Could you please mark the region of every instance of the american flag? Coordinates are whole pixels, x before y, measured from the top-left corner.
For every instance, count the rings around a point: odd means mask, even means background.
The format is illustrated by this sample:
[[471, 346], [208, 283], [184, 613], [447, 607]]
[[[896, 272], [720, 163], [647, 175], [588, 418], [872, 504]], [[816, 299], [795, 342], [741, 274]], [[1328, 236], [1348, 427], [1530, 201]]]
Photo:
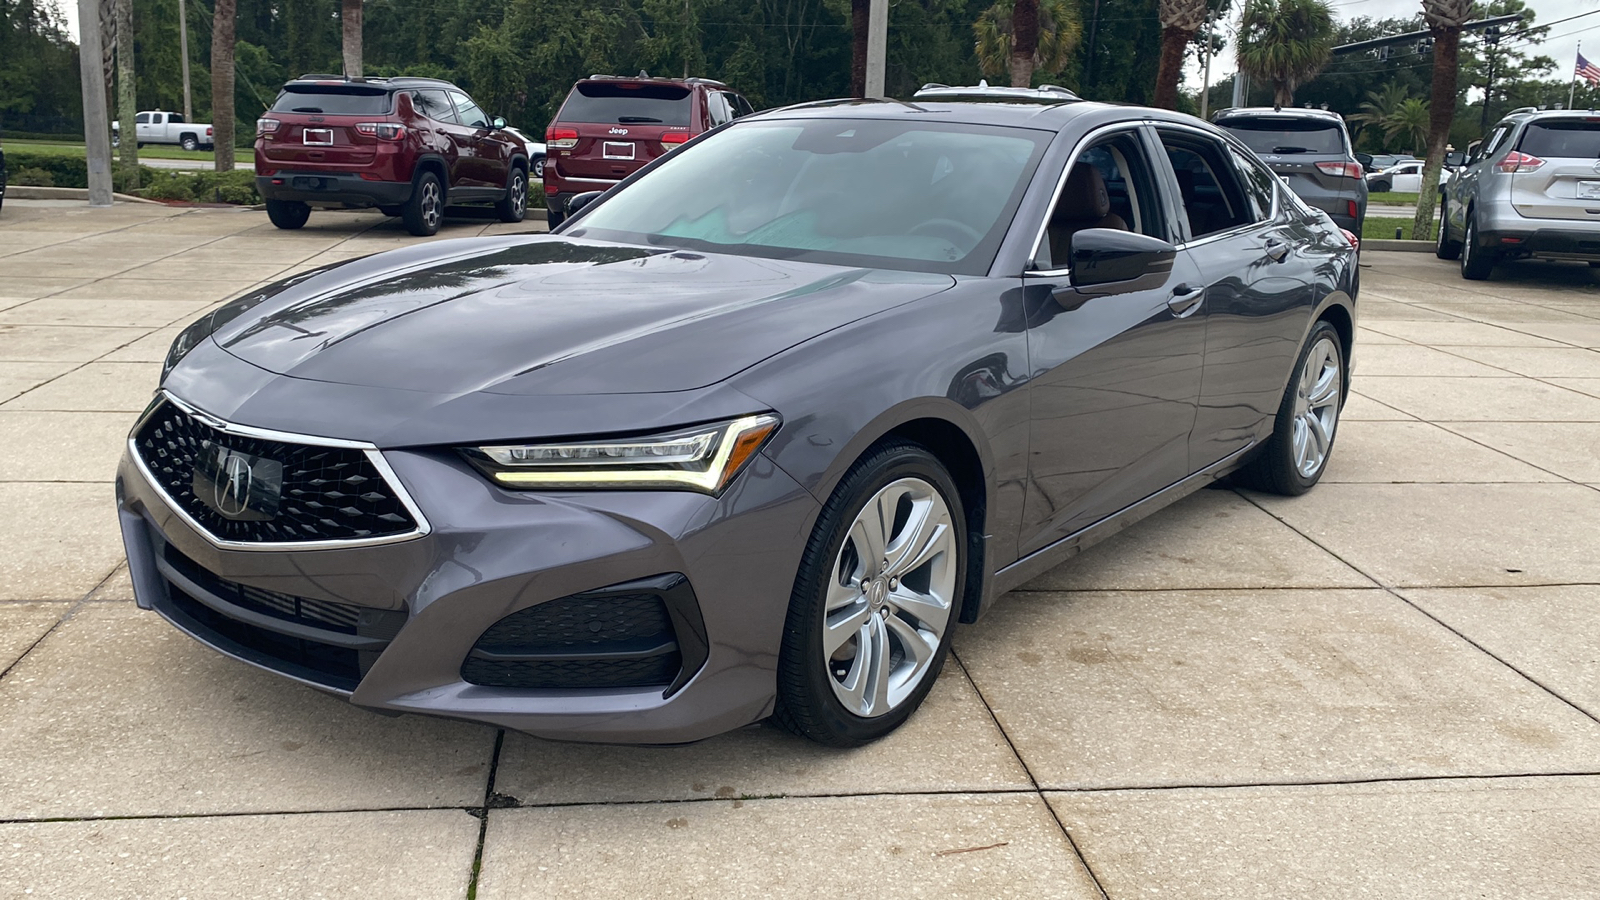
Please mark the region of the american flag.
[[1592, 85], [1600, 85], [1600, 67], [1584, 58], [1580, 52], [1577, 56], [1576, 69], [1576, 75], [1585, 79]]

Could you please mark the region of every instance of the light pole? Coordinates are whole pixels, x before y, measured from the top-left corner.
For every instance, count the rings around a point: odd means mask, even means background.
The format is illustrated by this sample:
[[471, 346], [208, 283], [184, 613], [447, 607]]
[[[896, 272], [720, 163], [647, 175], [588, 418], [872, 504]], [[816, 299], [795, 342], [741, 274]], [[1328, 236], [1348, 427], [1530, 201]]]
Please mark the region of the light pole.
[[869, 11], [864, 93], [867, 98], [885, 98], [887, 25], [888, 21], [888, 0], [871, 0]]
[[88, 191], [91, 207], [112, 207], [112, 184], [107, 101], [102, 63], [103, 53], [99, 0], [78, 0], [80, 37], [80, 72], [86, 146]]
[[181, 69], [183, 85], [184, 111], [184, 122], [193, 122], [190, 68], [187, 34], [186, 17], [186, 0], [178, 0], [180, 36]]

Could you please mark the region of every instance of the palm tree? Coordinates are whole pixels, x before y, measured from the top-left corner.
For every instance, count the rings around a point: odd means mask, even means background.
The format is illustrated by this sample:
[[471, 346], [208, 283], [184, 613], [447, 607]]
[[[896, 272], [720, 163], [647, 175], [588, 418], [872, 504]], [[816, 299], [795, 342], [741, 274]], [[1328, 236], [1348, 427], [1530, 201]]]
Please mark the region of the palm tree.
[[983, 75], [998, 78], [1009, 72], [1013, 86], [1031, 87], [1033, 71], [1057, 72], [1065, 67], [1078, 43], [1082, 32], [1075, 5], [1068, 0], [1037, 0], [1034, 10], [1037, 32], [1032, 53], [1027, 57], [1025, 77], [1019, 82], [1019, 61], [1012, 48], [1016, 45], [1016, 10], [1022, 3], [1013, 4], [1010, 0], [1000, 0], [984, 12], [973, 26], [976, 39], [975, 50]]
[[1457, 102], [1458, 54], [1462, 26], [1473, 17], [1474, 0], [1421, 0], [1425, 18], [1433, 39], [1433, 65], [1428, 142], [1418, 203], [1414, 218], [1412, 234], [1425, 236], [1431, 234], [1440, 171]]
[[1404, 140], [1405, 146], [1408, 150], [1425, 144], [1429, 135], [1431, 120], [1430, 102], [1421, 98], [1407, 97], [1382, 124], [1385, 137], [1392, 140], [1398, 136]]
[[1162, 28], [1162, 46], [1153, 104], [1158, 108], [1177, 109], [1178, 84], [1181, 78], [1186, 48], [1205, 22], [1208, 12], [1207, 0], [1159, 0], [1158, 15]]
[[136, 100], [135, 45], [132, 15], [132, 0], [117, 0], [115, 17], [117, 26], [116, 33], [117, 102], [119, 131], [126, 132], [127, 140], [119, 140], [119, 156], [127, 185], [135, 189], [140, 186], [136, 126], [137, 104]]
[[1366, 128], [1371, 127], [1381, 131], [1399, 108], [1410, 96], [1409, 89], [1397, 82], [1389, 82], [1381, 90], [1369, 91], [1359, 107], [1360, 111], [1348, 117], [1348, 121], [1356, 126], [1357, 136]]
[[213, 17], [211, 81], [212, 99], [212, 121], [214, 132], [214, 169], [218, 172], [232, 171], [234, 167], [234, 148], [235, 114], [234, 107], [236, 0], [216, 0]]
[[344, 73], [348, 78], [362, 78], [363, 70], [362, 65], [363, 0], [341, 0], [340, 16], [342, 29], [342, 42]]
[[1335, 38], [1335, 30], [1331, 9], [1325, 0], [1249, 0], [1244, 10], [1237, 42], [1237, 56], [1240, 69], [1251, 77], [1271, 81], [1274, 87], [1274, 106], [1292, 106], [1294, 92], [1299, 85], [1317, 74], [1330, 58]]

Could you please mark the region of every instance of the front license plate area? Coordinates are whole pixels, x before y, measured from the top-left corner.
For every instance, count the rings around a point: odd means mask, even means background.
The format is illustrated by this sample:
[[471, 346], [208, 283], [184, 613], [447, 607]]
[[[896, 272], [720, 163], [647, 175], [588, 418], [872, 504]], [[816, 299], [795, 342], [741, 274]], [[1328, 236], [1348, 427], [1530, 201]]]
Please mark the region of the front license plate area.
[[623, 160], [633, 160], [635, 156], [635, 145], [630, 142], [604, 142], [602, 150], [604, 159]]

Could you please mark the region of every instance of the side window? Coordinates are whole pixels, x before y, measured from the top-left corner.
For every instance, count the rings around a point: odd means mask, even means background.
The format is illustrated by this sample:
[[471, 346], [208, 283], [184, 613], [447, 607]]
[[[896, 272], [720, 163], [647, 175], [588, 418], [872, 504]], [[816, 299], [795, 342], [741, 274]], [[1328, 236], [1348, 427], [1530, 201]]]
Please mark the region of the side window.
[[1249, 224], [1255, 220], [1231, 166], [1226, 162], [1225, 149], [1216, 141], [1202, 136], [1161, 130], [1161, 140], [1175, 173], [1192, 238], [1223, 232]]
[[1072, 238], [1077, 232], [1092, 228], [1107, 228], [1141, 233], [1164, 239], [1166, 235], [1152, 169], [1135, 132], [1123, 132], [1100, 139], [1080, 153], [1059, 188], [1034, 260], [1034, 268], [1044, 270], [1063, 268], [1069, 264]]
[[1264, 221], [1272, 218], [1275, 212], [1274, 199], [1277, 194], [1277, 179], [1257, 161], [1235, 148], [1229, 147], [1230, 153], [1241, 179], [1247, 199], [1252, 209], [1256, 221]]
[[182, 114], [173, 113], [168, 115], [168, 121], [171, 123], [184, 123], [185, 120]]
[[455, 91], [449, 91], [450, 97], [454, 102], [461, 125], [472, 128], [489, 128], [489, 119], [476, 104], [465, 94]]
[[708, 113], [712, 127], [716, 127], [731, 121], [734, 117], [734, 113], [727, 99], [727, 95], [719, 92], [709, 92], [707, 96]]
[[432, 120], [449, 124], [459, 124], [451, 105], [443, 90], [420, 90], [412, 92], [413, 106], [418, 113]]
[[754, 113], [754, 109], [747, 99], [740, 95], [731, 93], [727, 95], [733, 105], [735, 117], [740, 117], [750, 115]]
[[150, 124], [151, 115], [147, 113], [138, 113], [135, 118], [135, 124]]

